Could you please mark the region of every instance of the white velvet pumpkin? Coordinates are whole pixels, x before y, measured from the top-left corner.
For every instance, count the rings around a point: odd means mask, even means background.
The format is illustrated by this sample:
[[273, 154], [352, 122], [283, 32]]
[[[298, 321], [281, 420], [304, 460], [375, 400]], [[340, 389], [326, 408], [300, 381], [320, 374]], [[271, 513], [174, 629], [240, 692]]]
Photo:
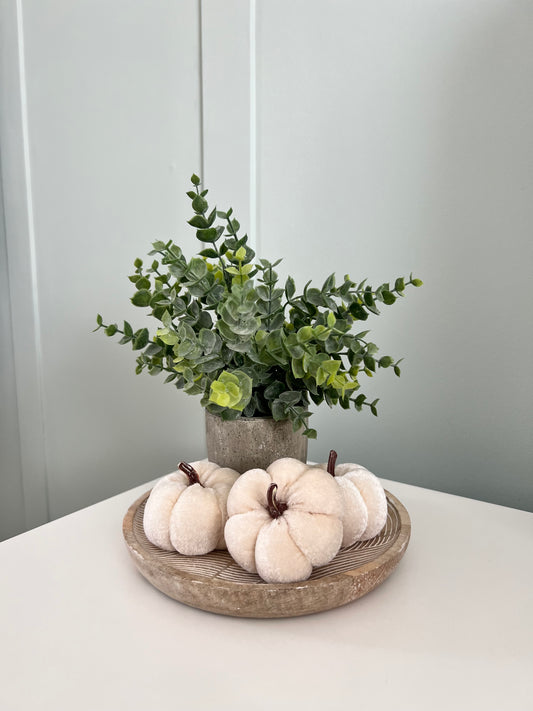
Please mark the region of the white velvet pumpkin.
[[248, 572], [258, 573], [265, 582], [280, 583], [300, 581], [309, 578], [314, 567], [324, 565], [334, 558], [340, 547], [342, 539], [342, 503], [339, 487], [329, 474], [292, 458], [283, 458], [275, 461], [265, 470], [253, 469], [246, 472], [237, 480], [230, 492], [227, 503], [228, 519], [225, 528], [225, 537], [228, 550], [236, 562]]
[[183, 555], [203, 555], [215, 549], [225, 549], [224, 528], [227, 518], [226, 504], [230, 489], [240, 475], [235, 470], [221, 467], [205, 459], [189, 464], [181, 462], [178, 470], [165, 476], [156, 483], [145, 505], [143, 524], [145, 533], [149, 541], [158, 547], [170, 551], [176, 550]]
[[320, 468], [329, 472], [341, 491], [343, 507], [342, 519], [343, 525], [343, 536], [342, 547], [349, 546], [355, 542], [369, 540], [381, 532], [387, 520], [387, 504], [386, 495], [382, 486], [377, 477], [364, 467], [358, 464], [350, 463], [336, 464], [337, 453], [331, 449], [328, 463], [320, 464]]

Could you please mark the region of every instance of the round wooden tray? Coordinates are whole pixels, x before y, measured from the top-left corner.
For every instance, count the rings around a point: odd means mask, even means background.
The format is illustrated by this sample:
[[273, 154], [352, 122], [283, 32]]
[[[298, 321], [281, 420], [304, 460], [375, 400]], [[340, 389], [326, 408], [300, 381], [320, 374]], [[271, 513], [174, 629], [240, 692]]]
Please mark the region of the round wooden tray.
[[211, 612], [239, 617], [270, 618], [290, 617], [323, 611], [344, 605], [366, 594], [382, 583], [393, 572], [403, 555], [409, 542], [411, 526], [408, 512], [398, 499], [387, 491], [388, 513], [386, 525], [380, 534], [368, 541], [360, 542], [340, 551], [329, 564], [315, 569], [308, 580], [296, 583], [268, 584], [261, 580], [258, 575], [247, 573], [236, 564], [227, 551], [216, 551], [203, 556], [184, 556], [176, 552], [168, 552], [157, 548], [146, 539], [143, 527], [143, 513], [149, 490], [131, 505], [123, 520], [123, 533], [130, 553], [139, 571], [151, 584], [170, 597], [190, 606]]

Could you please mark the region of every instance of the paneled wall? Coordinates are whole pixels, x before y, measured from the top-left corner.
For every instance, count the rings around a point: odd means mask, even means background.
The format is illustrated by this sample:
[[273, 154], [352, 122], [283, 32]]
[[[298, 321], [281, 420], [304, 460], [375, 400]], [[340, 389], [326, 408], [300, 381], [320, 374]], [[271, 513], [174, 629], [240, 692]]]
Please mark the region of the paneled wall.
[[134, 376], [134, 353], [92, 332], [96, 311], [110, 321], [125, 319], [142, 326], [138, 310], [129, 304], [131, 263], [157, 238], [174, 238], [190, 252], [195, 238], [184, 222], [188, 218], [187, 181], [193, 171], [202, 173], [219, 208], [233, 206], [262, 257], [283, 257], [281, 275], [292, 274], [301, 287], [310, 277], [320, 282], [331, 272], [380, 283], [414, 271], [426, 284], [364, 325], [384, 353], [405, 357], [400, 380], [385, 370], [363, 385], [368, 397], [380, 397], [380, 417], [320, 408], [313, 418], [320, 435], [309, 455], [323, 461], [334, 446], [343, 460], [359, 461], [384, 477], [532, 510], [532, 389], [529, 368], [533, 354], [528, 280], [533, 262], [530, 234], [533, 217], [533, 93], [527, 79], [533, 71], [533, 5], [495, 0], [332, 1], [281, 0], [125, 1], [4, 0], [2, 4], [2, 108], [0, 129], [7, 265], [3, 272], [2, 331], [2, 396], [1, 538], [61, 515], [172, 470], [178, 458], [196, 458], [205, 451], [200, 403], [149, 376]]
[[11, 93], [3, 103], [2, 145], [4, 190], [20, 437], [27, 526], [33, 526], [109, 496], [174, 468], [177, 456], [191, 458], [197, 453], [196, 432], [202, 428], [200, 404], [185, 401], [161, 381], [135, 376], [135, 354], [93, 331], [97, 311], [110, 322], [125, 319], [140, 328], [145, 317], [129, 303], [134, 258], [145, 256], [153, 239], [176, 238], [187, 248], [188, 232], [181, 238], [189, 207], [185, 193], [191, 172], [201, 172], [200, 12], [195, 0], [138, 2], [85, 0], [75, 3], [47, 0], [40, 2], [4, 3], [3, 12], [11, 26], [2, 25], [10, 48], [3, 70], [12, 78]]
[[533, 4], [527, 2], [423, 0], [394, 0], [314, 2], [273, 0], [257, 4], [257, 109], [258, 219], [260, 245], [270, 255], [285, 254], [285, 270], [299, 277], [300, 285], [313, 276], [320, 281], [332, 271], [377, 283], [414, 272], [426, 285], [364, 324], [384, 353], [405, 357], [400, 380], [384, 370], [364, 387], [372, 397], [381, 397], [379, 418], [321, 409], [316, 418], [321, 434], [310, 455], [323, 461], [332, 443], [342, 451], [342, 459], [359, 461], [387, 477], [512, 506], [533, 508], [533, 388], [530, 367], [533, 351], [530, 285], [533, 262], [533, 86]]

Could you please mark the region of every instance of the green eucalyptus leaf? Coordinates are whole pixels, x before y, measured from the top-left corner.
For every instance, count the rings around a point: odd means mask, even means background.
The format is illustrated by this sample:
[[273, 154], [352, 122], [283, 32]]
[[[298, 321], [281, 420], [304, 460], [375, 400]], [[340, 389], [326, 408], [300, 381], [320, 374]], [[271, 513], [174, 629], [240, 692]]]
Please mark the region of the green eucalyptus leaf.
[[368, 318], [368, 314], [362, 306], [362, 305], [357, 302], [350, 303], [349, 310], [350, 314], [357, 320], [365, 320]]
[[277, 399], [281, 393], [285, 390], [286, 385], [278, 381], [275, 381], [265, 388], [264, 393], [265, 398], [269, 400]]
[[403, 292], [405, 289], [405, 283], [404, 278], [400, 277], [396, 279], [395, 284], [395, 290], [399, 292]]
[[223, 371], [217, 379], [211, 383], [210, 390], [210, 401], [223, 407], [232, 409], [242, 411], [249, 401], [252, 393], [252, 379], [245, 373], [238, 370], [232, 371]]
[[214, 259], [218, 257], [218, 255], [215, 249], [211, 248], [207, 248], [203, 250], [198, 253], [203, 257], [209, 258], [213, 258]]
[[333, 288], [334, 290], [335, 284], [335, 274], [333, 273], [328, 277], [323, 284], [321, 291], [324, 293], [325, 292], [331, 292]]
[[197, 360], [198, 368], [200, 372], [205, 373], [212, 373], [223, 368], [224, 368], [225, 364], [223, 360], [215, 355], [207, 357], [208, 359], [201, 361], [201, 359]]
[[152, 296], [151, 292], [146, 289], [138, 290], [131, 299], [132, 304], [139, 307], [145, 307], [149, 305], [151, 300]]
[[274, 420], [279, 421], [287, 419], [287, 404], [280, 399], [276, 399], [272, 404], [271, 408], [272, 414]]
[[173, 346], [179, 343], [179, 338], [177, 334], [173, 329], [164, 327], [166, 328], [158, 329], [156, 333], [156, 337], [165, 344]]
[[149, 279], [146, 277], [142, 277], [137, 280], [136, 284], [136, 288], [139, 290], [147, 290], [149, 289], [151, 284]]
[[[314, 328], [314, 338], [319, 341], [323, 341], [327, 340], [331, 333], [331, 327], [329, 328], [320, 324]], [[332, 313], [333, 319], [330, 318], [330, 314], [328, 314], [328, 322], [332, 322], [334, 326], [336, 321], [334, 314]]]
[[192, 395], [199, 395], [204, 392], [204, 388], [202, 384], [194, 381], [184, 385], [183, 389], [187, 394]]
[[208, 228], [206, 229], [198, 229], [196, 232], [196, 236], [200, 241], [210, 243], [215, 243], [219, 236], [218, 230], [215, 228]]
[[366, 400], [366, 396], [364, 394], [360, 394], [358, 397], [353, 400], [354, 403], [356, 408], [361, 409], [364, 404]]
[[205, 213], [208, 207], [207, 201], [200, 195], [196, 195], [192, 202], [192, 207], [195, 212], [201, 214]]
[[286, 344], [286, 348], [293, 359], [299, 359], [303, 357], [305, 352], [301, 345], [295, 344]]
[[298, 404], [301, 400], [301, 391], [286, 391], [279, 394], [279, 399], [287, 405], [289, 406]]
[[371, 290], [369, 286], [363, 295], [363, 299], [366, 305], [370, 307], [374, 305], [375, 303], [373, 295]]
[[293, 278], [289, 276], [286, 281], [285, 286], [285, 292], [288, 300], [291, 300], [295, 293], [295, 283]]
[[188, 219], [188, 224], [196, 228], [205, 229], [211, 226], [208, 221], [203, 215], [194, 215], [189, 221]]
[[314, 335], [312, 326], [304, 326], [298, 330], [297, 334], [297, 338], [299, 343], [303, 344], [307, 342], [312, 339]]
[[180, 259], [184, 256], [180, 247], [170, 242], [168, 247], [169, 255], [176, 260]]
[[303, 358], [293, 359], [292, 358], [291, 365], [292, 372], [295, 378], [305, 378], [306, 372], [303, 366]]
[[285, 320], [283, 312], [281, 312], [270, 318], [270, 320], [269, 327], [274, 330], [280, 329], [283, 325]]
[[237, 419], [241, 416], [241, 412], [237, 410], [233, 409], [224, 409], [220, 414], [221, 419], [225, 421], [233, 421]]
[[307, 301], [316, 306], [323, 306], [323, 298], [322, 294], [319, 289], [314, 288], [310, 288], [307, 290], [306, 299]]
[[149, 340], [149, 333], [147, 328], [144, 328], [137, 331], [134, 335], [132, 346], [133, 350], [139, 350], [144, 348], [147, 344]]
[[364, 363], [366, 368], [370, 371], [374, 372], [376, 367], [376, 363], [375, 359], [371, 356], [365, 356], [364, 359]]
[[220, 338], [212, 331], [204, 328], [200, 330], [198, 340], [203, 349], [204, 353], [209, 354], [215, 350], [217, 343], [217, 338], [220, 342]]
[[201, 257], [196, 257], [191, 260], [189, 264], [188, 273], [190, 277], [197, 280], [201, 279], [206, 276], [208, 270], [206, 262]]
[[211, 227], [216, 219], [217, 213], [216, 206], [211, 212], [208, 217], [207, 220], [207, 225], [205, 226]]
[[160, 354], [162, 350], [161, 346], [156, 343], [151, 343], [146, 347], [144, 351], [144, 355], [152, 357]]
[[256, 332], [255, 336], [255, 340], [258, 345], [261, 346], [268, 337], [268, 333], [264, 330], [260, 329]]

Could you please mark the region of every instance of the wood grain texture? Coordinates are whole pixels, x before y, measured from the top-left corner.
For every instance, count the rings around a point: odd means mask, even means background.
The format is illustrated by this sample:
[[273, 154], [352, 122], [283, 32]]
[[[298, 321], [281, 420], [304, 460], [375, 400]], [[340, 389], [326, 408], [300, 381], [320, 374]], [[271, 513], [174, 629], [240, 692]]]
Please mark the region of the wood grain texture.
[[379, 535], [367, 541], [357, 543], [339, 552], [329, 564], [315, 569], [308, 580], [295, 583], [267, 584], [256, 575], [245, 572], [235, 563], [227, 551], [216, 551], [203, 556], [184, 556], [178, 553], [160, 550], [148, 541], [143, 531], [143, 515], [145, 503], [149, 495], [149, 490], [131, 505], [123, 519], [123, 533], [129, 551], [139, 571], [151, 584], [170, 597], [187, 605], [211, 612], [238, 617], [271, 618], [289, 617], [316, 613], [344, 605], [365, 595], [383, 582], [396, 568], [408, 545], [411, 528], [408, 512], [398, 499], [387, 491], [388, 513], [386, 525]]

